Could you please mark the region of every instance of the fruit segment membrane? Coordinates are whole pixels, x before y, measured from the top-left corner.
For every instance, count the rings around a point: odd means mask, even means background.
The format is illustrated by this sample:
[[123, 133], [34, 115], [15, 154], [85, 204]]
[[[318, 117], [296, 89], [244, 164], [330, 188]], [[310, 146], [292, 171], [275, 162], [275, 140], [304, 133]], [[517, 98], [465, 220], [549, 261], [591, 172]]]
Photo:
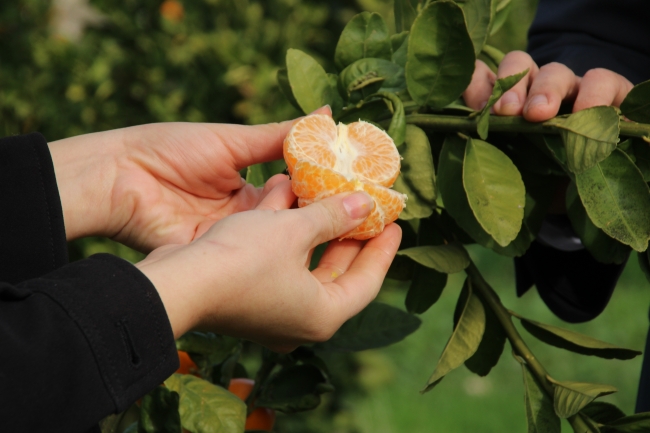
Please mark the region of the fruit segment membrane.
[[347, 125], [343, 124], [336, 125], [331, 116], [321, 115], [310, 115], [296, 123], [284, 141], [284, 157], [292, 178], [292, 189], [299, 198], [298, 203], [300, 207], [339, 193], [358, 191], [365, 191], [374, 199], [374, 208], [366, 220], [357, 228], [347, 234], [342, 238], [368, 239], [382, 232], [385, 225], [395, 220], [405, 206], [406, 196], [390, 189], [399, 174], [401, 158], [391, 138], [382, 130], [369, 123], [361, 121]]

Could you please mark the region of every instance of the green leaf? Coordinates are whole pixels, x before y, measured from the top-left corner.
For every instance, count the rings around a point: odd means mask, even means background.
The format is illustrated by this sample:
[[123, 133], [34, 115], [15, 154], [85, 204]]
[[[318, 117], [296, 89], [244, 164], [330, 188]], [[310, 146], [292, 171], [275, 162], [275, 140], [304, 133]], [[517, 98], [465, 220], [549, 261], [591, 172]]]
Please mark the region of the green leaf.
[[404, 143], [406, 132], [406, 125], [404, 108], [401, 99], [392, 93], [381, 92], [377, 95], [391, 102], [393, 115], [387, 131], [388, 135], [393, 139], [394, 144], [398, 147]]
[[632, 146], [632, 150], [636, 159], [635, 163], [637, 167], [641, 172], [645, 181], [650, 183], [650, 144], [642, 139], [636, 138], [630, 139]]
[[465, 18], [467, 29], [473, 43], [475, 55], [480, 53], [487, 39], [492, 18], [492, 2], [497, 0], [457, 0], [456, 2], [462, 7]]
[[286, 67], [278, 70], [276, 78], [277, 78], [278, 85], [280, 89], [283, 94], [292, 105], [298, 110], [302, 110], [300, 106], [296, 100], [293, 94], [289, 81], [287, 70]]
[[410, 29], [417, 14], [416, 10], [413, 4], [412, 0], [395, 0], [394, 3], [395, 28], [398, 33], [409, 30]]
[[620, 264], [625, 263], [631, 250], [629, 246], [622, 244], [604, 233], [601, 229], [597, 228], [588, 217], [585, 209], [580, 200], [575, 183], [571, 182], [566, 192], [566, 203], [567, 213], [573, 228], [585, 247], [595, 259], [602, 263], [611, 264], [611, 263]]
[[530, 320], [515, 314], [520, 320], [524, 328], [532, 335], [547, 344], [576, 353], [595, 356], [607, 359], [617, 359], [624, 360], [631, 359], [641, 354], [639, 351], [619, 347], [576, 332]]
[[553, 384], [554, 390], [554, 405], [556, 414], [561, 418], [567, 418], [577, 413], [596, 398], [616, 392], [617, 389], [609, 385], [585, 383], [568, 381], [561, 382], [555, 380], [550, 377], [546, 378]]
[[650, 282], [650, 254], [649, 250], [644, 252], [638, 252], [637, 254], [639, 265], [646, 278], [647, 281]]
[[499, 149], [484, 141], [468, 138], [463, 169], [463, 182], [469, 204], [477, 219], [485, 231], [491, 235], [499, 245], [505, 246], [515, 239], [521, 229], [524, 214], [525, 198], [525, 187], [520, 174], [516, 167], [508, 157]]
[[414, 125], [406, 125], [404, 144], [397, 147], [402, 158], [401, 167], [401, 172], [393, 187], [397, 191], [404, 193], [409, 197], [408, 205], [399, 216], [403, 219], [426, 218], [431, 215], [436, 204], [436, 179], [431, 147], [426, 132]]
[[335, 64], [339, 70], [343, 70], [344, 68], [358, 60], [366, 58], [379, 58], [387, 60], [391, 60], [392, 50], [388, 29], [382, 17], [378, 13], [362, 12], [351, 19], [342, 32], [336, 47], [334, 58]]
[[246, 182], [251, 184], [257, 187], [262, 187], [271, 176], [270, 171], [264, 162], [247, 167]]
[[464, 247], [457, 243], [442, 245], [431, 245], [419, 246], [402, 250], [397, 252], [398, 255], [405, 255], [421, 265], [428, 267], [447, 274], [459, 272], [465, 269], [469, 264], [469, 257]]
[[158, 386], [152, 391], [143, 397], [141, 406], [140, 417], [138, 424], [138, 433], [181, 433], [181, 421], [179, 411], [179, 394], [162, 386]]
[[372, 95], [381, 89], [386, 92], [396, 93], [405, 88], [404, 69], [400, 66], [388, 60], [373, 58], [365, 58], [357, 61], [348, 66], [341, 72], [338, 85], [339, 91], [352, 101], [358, 101]]
[[259, 398], [256, 402], [256, 406], [271, 408], [286, 413], [294, 413], [313, 409], [319, 406], [322, 394], [334, 390], [323, 372], [313, 364], [303, 364], [301, 365], [292, 365], [285, 367], [270, 377], [263, 387]]
[[580, 197], [589, 217], [595, 226], [603, 230], [607, 235], [631, 247], [637, 251], [645, 251], [650, 237], [650, 192], [640, 172], [624, 152], [616, 150], [605, 160], [598, 163], [590, 169], [576, 175], [576, 184]]
[[553, 402], [539, 383], [531, 373], [526, 363], [522, 359], [515, 357], [520, 362], [522, 367], [525, 392], [525, 406], [527, 419], [528, 433], [561, 433], [561, 420], [556, 414], [554, 410]]
[[374, 301], [358, 314], [344, 323], [331, 339], [322, 343], [318, 343], [313, 346], [313, 350], [330, 351], [358, 351], [387, 346], [402, 340], [416, 330], [421, 324], [420, 319], [394, 307]]
[[605, 402], [593, 401], [581, 410], [581, 414], [585, 415], [594, 421], [601, 424], [608, 424], [621, 418], [625, 417], [625, 414], [616, 406], [610, 403]]
[[437, 176], [437, 185], [444, 202], [445, 208], [461, 229], [477, 242], [487, 248], [492, 249], [498, 253], [511, 257], [523, 255], [530, 242], [522, 231], [515, 241], [506, 247], [501, 247], [481, 226], [477, 220], [469, 204], [466, 193], [463, 187], [463, 163], [465, 155], [466, 140], [451, 134], [446, 137], [440, 154], [439, 169]]
[[457, 99], [470, 83], [474, 68], [475, 57], [473, 43], [466, 29], [464, 16], [460, 7], [451, 1], [436, 1], [425, 8], [418, 16], [413, 24], [409, 38], [406, 68], [406, 81], [409, 93], [416, 103], [440, 109]]
[[556, 125], [561, 131], [561, 135], [566, 147], [567, 161], [567, 166], [570, 171], [577, 174], [585, 171], [607, 158], [616, 147], [620, 130], [618, 113], [614, 107], [599, 106], [586, 109], [572, 114], [564, 121]]
[[304, 113], [310, 113], [327, 104], [332, 105], [336, 97], [335, 92], [332, 88], [328, 77], [325, 71], [318, 62], [308, 55], [297, 49], [289, 49], [286, 56], [287, 72], [291, 90], [298, 104]]
[[392, 59], [391, 57], [392, 62], [404, 68], [406, 64], [407, 58], [408, 43], [409, 33], [407, 30], [402, 32], [391, 36], [391, 43], [393, 50]]
[[601, 428], [602, 433], [647, 433], [650, 429], [650, 412], [644, 412], [620, 418], [612, 422], [608, 423], [608, 425]]
[[229, 356], [236, 352], [240, 345], [240, 340], [236, 338], [222, 335], [218, 335], [208, 332], [205, 333], [201, 332], [193, 331], [185, 334], [176, 341], [176, 348], [194, 355], [194, 354], [206, 356], [210, 361], [210, 365], [222, 362]]
[[353, 122], [360, 120], [372, 121], [374, 119], [387, 117], [391, 114], [384, 100], [382, 98], [359, 103], [359, 107], [355, 106], [350, 108], [344, 109], [338, 117], [335, 117], [336, 120], [347, 124]]
[[405, 305], [409, 313], [422, 314], [438, 301], [447, 283], [448, 275], [418, 264], [416, 264], [410, 286], [405, 299]]
[[570, 173], [568, 169], [567, 162], [567, 153], [562, 140], [561, 136], [555, 135], [546, 134], [542, 137], [547, 148], [551, 155], [560, 166], [568, 173]]
[[491, 370], [498, 362], [502, 354], [505, 344], [507, 338], [504, 330], [493, 310], [489, 308], [484, 308], [485, 312], [485, 330], [480, 343], [475, 353], [465, 362], [465, 366], [474, 373], [480, 376], [487, 376]]
[[527, 68], [526, 70], [514, 75], [509, 76], [496, 80], [491, 96], [488, 99], [486, 106], [479, 112], [477, 122], [477, 131], [482, 140], [486, 140], [488, 134], [490, 110], [495, 103], [500, 99], [502, 95], [516, 85], [529, 71]]
[[[490, 35], [494, 35], [503, 25], [507, 20], [509, 14], [513, 4], [512, 0], [501, 0], [495, 8], [494, 18], [491, 23]], [[493, 0], [493, 8], [496, 3], [496, 0]]]
[[630, 120], [642, 123], [650, 123], [650, 80], [648, 80], [635, 86], [626, 96], [620, 107], [622, 114]]
[[180, 396], [179, 410], [181, 419], [182, 427], [194, 433], [227, 433], [244, 431], [244, 427], [246, 416], [246, 406], [243, 401], [225, 389], [191, 375], [174, 374], [163, 383], [167, 388], [177, 392]]
[[333, 116], [338, 116], [341, 112], [345, 104], [343, 98], [340, 94], [338, 90], [338, 75], [330, 73], [326, 73], [331, 91], [332, 97], [330, 106], [332, 111]]
[[445, 347], [436, 367], [425, 388], [422, 392], [427, 392], [434, 388], [444, 377], [447, 374], [460, 366], [475, 353], [481, 341], [485, 327], [485, 314], [483, 306], [480, 300], [472, 291], [470, 281], [466, 280], [467, 293], [465, 305], [462, 308], [462, 312], [455, 328], [450, 338]]

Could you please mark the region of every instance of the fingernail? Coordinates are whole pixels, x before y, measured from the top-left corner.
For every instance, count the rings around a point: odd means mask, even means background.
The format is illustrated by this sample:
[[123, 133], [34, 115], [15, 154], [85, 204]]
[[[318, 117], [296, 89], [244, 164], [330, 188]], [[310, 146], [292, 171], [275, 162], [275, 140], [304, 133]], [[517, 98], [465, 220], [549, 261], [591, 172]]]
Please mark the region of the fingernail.
[[519, 106], [520, 103], [518, 95], [514, 92], [506, 92], [501, 98], [501, 107], [504, 107], [509, 105], [518, 106]]
[[356, 192], [344, 198], [343, 205], [348, 215], [354, 219], [359, 219], [367, 217], [374, 207], [374, 202], [369, 195], [363, 192]]
[[528, 102], [526, 108], [529, 109], [535, 106], [544, 105], [548, 105], [548, 100], [546, 96], [544, 95], [536, 95]]

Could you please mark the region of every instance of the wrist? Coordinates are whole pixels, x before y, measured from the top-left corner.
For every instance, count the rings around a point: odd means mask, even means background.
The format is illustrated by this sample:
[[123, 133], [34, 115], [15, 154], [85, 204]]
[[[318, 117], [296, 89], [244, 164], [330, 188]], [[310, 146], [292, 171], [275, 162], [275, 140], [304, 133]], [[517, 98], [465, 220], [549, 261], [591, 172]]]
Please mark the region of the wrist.
[[112, 236], [113, 232], [118, 229], [120, 223], [113, 214], [112, 191], [117, 170], [117, 157], [121, 143], [123, 133], [119, 130], [96, 133], [68, 138], [48, 143], [52, 159], [63, 212], [67, 240], [96, 235], [103, 236]]

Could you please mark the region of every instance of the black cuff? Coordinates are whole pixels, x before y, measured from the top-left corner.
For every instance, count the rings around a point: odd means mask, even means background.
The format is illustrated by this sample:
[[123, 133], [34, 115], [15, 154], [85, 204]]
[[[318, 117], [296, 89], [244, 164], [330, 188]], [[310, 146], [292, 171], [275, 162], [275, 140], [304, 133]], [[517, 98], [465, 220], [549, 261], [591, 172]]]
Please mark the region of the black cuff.
[[2, 230], [0, 237], [0, 281], [15, 283], [37, 277], [64, 265], [68, 261], [63, 216], [52, 161], [45, 138], [36, 132], [28, 135], [5, 138], [0, 140], [0, 226]]
[[125, 410], [134, 402], [170, 376], [178, 367], [179, 363], [172, 330], [162, 302], [154, 286], [138, 269], [128, 262], [108, 254], [98, 254], [65, 266], [41, 278], [48, 280], [48, 284], [37, 284], [33, 289], [50, 297], [62, 307], [82, 331], [94, 355], [107, 391], [114, 402], [117, 412]]

